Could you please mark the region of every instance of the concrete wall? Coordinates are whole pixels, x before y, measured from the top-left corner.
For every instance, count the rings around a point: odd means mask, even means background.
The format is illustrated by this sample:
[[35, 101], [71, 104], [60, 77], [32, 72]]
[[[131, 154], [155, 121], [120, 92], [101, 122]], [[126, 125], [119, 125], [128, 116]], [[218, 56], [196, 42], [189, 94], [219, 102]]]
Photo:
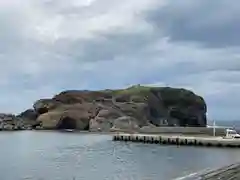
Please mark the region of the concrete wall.
[[[125, 129], [111, 129], [112, 132], [134, 133], [151, 134], [165, 134], [188, 135], [198, 135], [213, 136], [213, 128], [199, 127], [144, 127], [140, 129], [131, 130]], [[218, 136], [224, 136], [225, 134], [225, 129], [223, 128], [216, 128], [215, 131], [215, 135]]]
[[[213, 136], [213, 128], [199, 127], [142, 127], [144, 128], [131, 130], [127, 129], [111, 129], [112, 132], [118, 132], [129, 133], [133, 133], [152, 134], [165, 134], [188, 135], [198, 135]], [[216, 128], [215, 131], [215, 135], [218, 136], [224, 136], [225, 134], [225, 129], [223, 128]]]
[[[138, 130], [139, 133], [143, 133], [150, 134], [154, 133], [154, 134], [158, 133], [163, 134], [183, 134], [200, 135], [208, 135], [212, 136], [213, 134], [213, 128], [199, 127], [144, 127]], [[225, 134], [225, 129], [223, 128], [217, 128], [215, 129], [216, 133], [216, 136], [224, 136]]]

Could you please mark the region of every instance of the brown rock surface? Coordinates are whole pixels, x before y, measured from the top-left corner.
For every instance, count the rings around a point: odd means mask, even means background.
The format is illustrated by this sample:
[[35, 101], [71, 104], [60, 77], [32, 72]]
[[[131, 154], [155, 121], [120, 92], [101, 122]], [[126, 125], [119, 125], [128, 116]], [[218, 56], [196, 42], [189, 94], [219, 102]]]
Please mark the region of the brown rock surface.
[[73, 129], [88, 130], [97, 131], [95, 130], [107, 131], [114, 127], [119, 128], [136, 128], [150, 125], [161, 126], [163, 125], [168, 126], [206, 126], [206, 105], [202, 97], [196, 95], [192, 92], [184, 89], [178, 89], [167, 87], [155, 87], [133, 86], [126, 89], [117, 90], [85, 91], [75, 90], [62, 92], [51, 99], [45, 99], [37, 101], [34, 105], [34, 110], [40, 114], [37, 120], [42, 122], [43, 128], [50, 129], [65, 129], [69, 128]]

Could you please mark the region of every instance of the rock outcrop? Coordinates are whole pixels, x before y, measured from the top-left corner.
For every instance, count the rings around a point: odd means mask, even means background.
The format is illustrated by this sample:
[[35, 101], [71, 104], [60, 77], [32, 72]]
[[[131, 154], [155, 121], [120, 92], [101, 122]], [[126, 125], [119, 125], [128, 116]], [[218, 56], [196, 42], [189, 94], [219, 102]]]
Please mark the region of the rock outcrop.
[[33, 109], [29, 109], [19, 114], [17, 117], [22, 119], [25, 120], [36, 121], [37, 117], [38, 117], [38, 113]]
[[0, 113], [0, 130], [17, 130], [22, 129], [22, 125], [23, 127], [21, 119], [16, 116], [13, 114], [8, 114]]
[[26, 129], [30, 128], [30, 129], [40, 125], [40, 122], [36, 121], [39, 115], [38, 112], [33, 109], [27, 109], [27, 110], [23, 112], [16, 116], [21, 122], [22, 120], [23, 128]]
[[17, 118], [14, 114], [10, 114], [0, 113], [0, 121], [13, 121], [17, 120]]
[[[179, 89], [167, 87], [155, 87], [133, 86], [127, 89], [113, 90], [91, 91], [85, 91], [75, 90], [62, 92], [51, 99], [43, 99], [36, 102], [33, 106], [37, 116], [37, 122], [41, 122], [44, 129], [73, 129], [97, 131], [108, 131], [113, 128], [120, 129], [133, 129], [145, 126], [206, 126], [206, 114], [207, 108], [203, 98], [186, 89]], [[29, 110], [29, 117], [36, 117]]]

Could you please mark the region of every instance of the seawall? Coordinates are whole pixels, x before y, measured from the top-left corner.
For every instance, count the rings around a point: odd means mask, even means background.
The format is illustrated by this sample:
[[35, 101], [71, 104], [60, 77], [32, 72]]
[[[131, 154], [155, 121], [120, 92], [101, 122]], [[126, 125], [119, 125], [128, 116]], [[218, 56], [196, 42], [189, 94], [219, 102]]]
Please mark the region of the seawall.
[[134, 133], [130, 134], [126, 133], [117, 133], [113, 135], [113, 140], [116, 141], [124, 141], [139, 142], [146, 143], [172, 145], [192, 146], [196, 146], [217, 147], [223, 147], [240, 148], [240, 139], [226, 139], [222, 137], [199, 136], [195, 136], [177, 135], [172, 135], [174, 134], [169, 135], [143, 134], [138, 134]]
[[[131, 133], [133, 132], [141, 134], [170, 134], [195, 135], [213, 136], [213, 128], [199, 127], [143, 127], [143, 128], [131, 130], [123, 129], [112, 129], [112, 131], [118, 132]], [[224, 136], [225, 134], [225, 128], [215, 128], [215, 135], [218, 136]]]

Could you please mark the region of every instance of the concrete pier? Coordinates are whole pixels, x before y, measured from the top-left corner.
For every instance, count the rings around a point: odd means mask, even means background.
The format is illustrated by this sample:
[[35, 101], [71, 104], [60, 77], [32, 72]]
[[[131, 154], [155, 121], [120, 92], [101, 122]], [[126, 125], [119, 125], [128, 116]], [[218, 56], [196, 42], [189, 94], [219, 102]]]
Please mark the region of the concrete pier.
[[113, 135], [113, 140], [116, 141], [126, 141], [137, 142], [148, 143], [172, 145], [198, 146], [217, 147], [225, 147], [240, 148], [240, 139], [226, 139], [222, 137], [201, 136], [192, 136], [172, 135], [156, 135], [150, 134], [152, 135], [144, 134], [137, 134], [117, 133]]

